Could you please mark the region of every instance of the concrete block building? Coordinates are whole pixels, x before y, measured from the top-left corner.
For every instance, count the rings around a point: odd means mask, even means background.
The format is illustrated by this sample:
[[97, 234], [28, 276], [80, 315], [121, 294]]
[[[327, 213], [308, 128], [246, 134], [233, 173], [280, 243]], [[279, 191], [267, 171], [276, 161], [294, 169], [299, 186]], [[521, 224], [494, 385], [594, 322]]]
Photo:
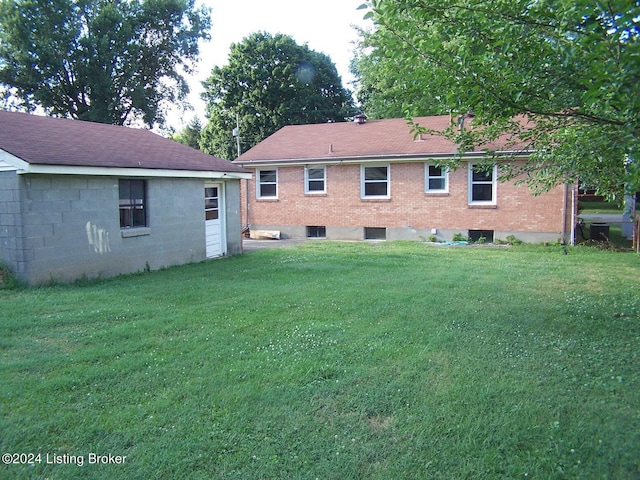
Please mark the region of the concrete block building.
[[161, 268], [241, 252], [240, 180], [250, 178], [250, 173], [228, 161], [213, 157], [145, 130], [10, 112], [0, 110], [0, 260], [24, 281], [34, 284], [52, 281], [68, 281], [83, 277], [92, 278]]

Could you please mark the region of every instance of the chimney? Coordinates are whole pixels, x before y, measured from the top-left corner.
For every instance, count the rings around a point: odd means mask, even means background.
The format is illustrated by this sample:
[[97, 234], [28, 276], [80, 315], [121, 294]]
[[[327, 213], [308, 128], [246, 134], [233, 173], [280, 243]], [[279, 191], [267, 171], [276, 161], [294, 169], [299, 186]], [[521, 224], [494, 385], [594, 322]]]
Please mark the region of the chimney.
[[474, 112], [470, 109], [466, 114], [459, 116], [457, 122], [458, 126], [458, 130], [461, 131], [465, 129], [465, 125], [464, 124], [466, 119], [473, 119], [475, 116]]
[[366, 121], [366, 117], [364, 114], [360, 113], [354, 117], [354, 122], [359, 125], [361, 125], [365, 123]]

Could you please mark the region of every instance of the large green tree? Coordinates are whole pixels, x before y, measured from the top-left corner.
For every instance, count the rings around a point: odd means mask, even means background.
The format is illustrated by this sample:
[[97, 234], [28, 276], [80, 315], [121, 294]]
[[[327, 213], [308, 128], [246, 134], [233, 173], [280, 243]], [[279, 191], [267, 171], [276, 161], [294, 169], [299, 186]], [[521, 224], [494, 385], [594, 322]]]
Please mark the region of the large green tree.
[[139, 119], [149, 126], [164, 122], [165, 106], [185, 101], [189, 89], [183, 74], [191, 72], [199, 53], [199, 40], [209, 38], [210, 22], [209, 9], [195, 7], [195, 0], [0, 0], [0, 87], [4, 86], [5, 99], [10, 97], [23, 109], [32, 110], [39, 107], [51, 115], [122, 125]]
[[611, 0], [600, 2], [588, 0], [367, 0], [368, 16], [374, 20], [375, 28], [363, 38], [362, 47], [367, 60], [360, 60], [361, 87], [365, 96], [381, 95], [375, 85], [393, 85], [398, 94], [383, 99], [406, 116], [428, 113], [428, 105], [454, 113], [454, 119], [470, 111], [474, 112], [473, 129], [458, 129], [454, 124], [447, 134], [459, 142], [461, 151], [489, 142], [501, 135], [510, 134], [515, 148], [535, 148], [535, 153], [524, 168], [516, 168], [514, 163], [501, 169], [506, 177], [523, 174], [530, 183], [542, 188], [578, 180], [612, 197], [620, 197], [625, 187], [630, 191], [640, 190], [639, 144], [640, 124], [640, 7], [636, 0]]
[[189, 146], [193, 148], [200, 149], [200, 144], [202, 129], [202, 125], [198, 117], [194, 117], [189, 123], [182, 131], [178, 132], [174, 132], [171, 136], [172, 140], [185, 145]]
[[306, 45], [299, 45], [288, 35], [257, 32], [232, 45], [226, 66], [212, 68], [211, 76], [204, 82], [205, 90], [203, 97], [207, 103], [208, 124], [203, 131], [201, 145], [204, 151], [229, 159], [237, 157], [237, 139], [232, 136], [239, 122], [240, 145], [242, 153], [285, 125], [343, 121], [354, 114], [353, 100], [349, 92], [344, 88], [335, 66], [328, 56], [312, 50]]

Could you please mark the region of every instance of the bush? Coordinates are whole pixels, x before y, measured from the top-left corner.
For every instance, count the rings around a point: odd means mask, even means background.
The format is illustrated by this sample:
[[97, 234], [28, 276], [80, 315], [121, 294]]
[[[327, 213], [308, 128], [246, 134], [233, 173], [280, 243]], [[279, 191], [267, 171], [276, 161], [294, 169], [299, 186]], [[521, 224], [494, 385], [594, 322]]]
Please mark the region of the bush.
[[0, 264], [0, 289], [9, 289], [18, 287], [23, 285], [23, 282], [17, 279], [16, 277], [9, 267], [1, 263]]
[[468, 241], [468, 237], [467, 237], [461, 233], [455, 233], [453, 236], [453, 241]]

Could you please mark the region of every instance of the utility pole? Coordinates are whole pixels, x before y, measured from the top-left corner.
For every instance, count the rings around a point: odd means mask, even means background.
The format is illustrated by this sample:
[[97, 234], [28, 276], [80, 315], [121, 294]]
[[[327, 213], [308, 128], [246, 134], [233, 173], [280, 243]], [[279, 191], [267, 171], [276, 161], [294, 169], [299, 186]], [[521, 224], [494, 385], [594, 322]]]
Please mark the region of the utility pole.
[[241, 153], [240, 140], [240, 129], [239, 118], [239, 114], [236, 114], [236, 124], [237, 124], [236, 128], [234, 128], [232, 133], [235, 138], [236, 136], [237, 150], [237, 157], [239, 157]]

